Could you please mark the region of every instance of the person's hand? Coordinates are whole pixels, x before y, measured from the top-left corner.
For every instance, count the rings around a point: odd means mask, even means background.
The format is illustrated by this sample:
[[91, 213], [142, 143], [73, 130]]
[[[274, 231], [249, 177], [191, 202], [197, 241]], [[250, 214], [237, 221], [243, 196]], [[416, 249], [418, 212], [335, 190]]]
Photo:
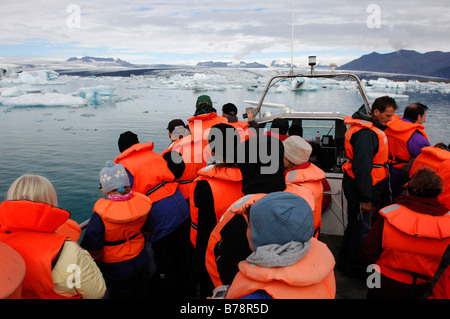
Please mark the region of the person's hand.
[[247, 110], [247, 117], [249, 122], [253, 121], [254, 119], [253, 113], [249, 110], [248, 112]]

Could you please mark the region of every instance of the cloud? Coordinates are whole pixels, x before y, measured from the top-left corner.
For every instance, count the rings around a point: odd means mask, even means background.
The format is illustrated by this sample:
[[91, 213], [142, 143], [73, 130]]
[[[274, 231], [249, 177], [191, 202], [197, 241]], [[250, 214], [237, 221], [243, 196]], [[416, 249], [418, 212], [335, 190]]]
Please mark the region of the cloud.
[[[112, 54], [126, 52], [128, 57], [137, 56], [141, 59], [146, 55], [150, 57], [167, 56], [197, 56], [205, 59], [223, 57], [239, 59], [254, 59], [260, 54], [286, 55], [291, 49], [291, 1], [250, 0], [245, 2], [234, 0], [218, 1], [195, 0], [187, 2], [178, 0], [153, 2], [140, 0], [132, 1], [81, 1], [73, 2], [79, 9], [79, 25], [73, 28], [73, 16], [76, 12], [67, 10], [71, 2], [46, 0], [35, 1], [23, 0], [16, 2], [2, 3], [2, 18], [0, 22], [0, 46], [36, 44], [40, 41], [47, 46], [49, 55], [63, 54], [67, 55], [70, 49], [78, 53], [97, 49]], [[407, 48], [423, 51], [439, 50], [450, 51], [450, 43], [443, 41], [450, 30], [450, 10], [447, 0], [432, 0], [425, 2], [417, 0], [396, 2], [383, 0], [375, 2], [380, 9], [380, 28], [369, 28], [367, 24], [369, 2], [318, 0], [296, 1], [295, 2], [295, 33], [294, 50], [298, 52], [317, 51], [340, 52], [371, 51]]]

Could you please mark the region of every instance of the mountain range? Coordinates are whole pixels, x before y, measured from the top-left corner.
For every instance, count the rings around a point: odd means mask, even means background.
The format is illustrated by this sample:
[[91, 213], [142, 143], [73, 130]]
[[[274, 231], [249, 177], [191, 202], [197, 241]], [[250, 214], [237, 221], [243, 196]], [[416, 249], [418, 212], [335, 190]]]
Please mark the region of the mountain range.
[[416, 51], [408, 50], [401, 50], [390, 53], [382, 54], [375, 52], [365, 55], [339, 67], [338, 69], [345, 70], [379, 72], [384, 72], [402, 74], [418, 75], [450, 79], [450, 52], [432, 51], [433, 52], [420, 53]]

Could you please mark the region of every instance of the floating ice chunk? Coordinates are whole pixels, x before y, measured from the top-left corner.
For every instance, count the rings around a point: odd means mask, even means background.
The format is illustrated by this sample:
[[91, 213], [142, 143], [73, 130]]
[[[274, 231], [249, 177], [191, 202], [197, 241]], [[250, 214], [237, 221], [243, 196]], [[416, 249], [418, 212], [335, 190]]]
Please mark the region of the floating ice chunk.
[[107, 101], [111, 101], [112, 100], [112, 96], [115, 88], [109, 86], [101, 85], [99, 86], [83, 88], [78, 89], [74, 94], [88, 101], [89, 103], [96, 104], [96, 105]]
[[36, 94], [25, 94], [18, 96], [5, 99], [1, 103], [4, 105], [12, 107], [33, 107], [52, 106], [50, 107], [59, 106], [79, 106], [86, 105], [87, 101], [81, 97], [77, 96], [60, 94], [61, 93], [40, 93]]
[[1, 81], [12, 83], [23, 83], [35, 85], [43, 85], [47, 84], [51, 81], [58, 79], [59, 75], [58, 73], [52, 70], [41, 70], [39, 71], [26, 71], [19, 73], [17, 77], [13, 78], [5, 78]]
[[386, 95], [397, 100], [401, 100], [405, 99], [408, 100], [409, 98], [409, 96], [408, 95], [400, 94], [395, 94], [383, 92], [367, 92], [367, 96], [373, 99], [375, 99], [382, 96], [386, 96]]
[[3, 97], [12, 97], [19, 96], [25, 93], [24, 90], [19, 87], [15, 86], [14, 87], [6, 88], [0, 88], [0, 95]]

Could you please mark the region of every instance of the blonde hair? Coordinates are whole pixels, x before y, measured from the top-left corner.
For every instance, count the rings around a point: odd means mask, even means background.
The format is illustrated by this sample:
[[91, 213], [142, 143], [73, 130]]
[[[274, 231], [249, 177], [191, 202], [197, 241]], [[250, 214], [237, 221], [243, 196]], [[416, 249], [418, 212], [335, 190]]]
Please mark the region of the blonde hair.
[[11, 185], [8, 191], [6, 196], [6, 200], [27, 200], [46, 203], [56, 207], [58, 205], [56, 192], [53, 186], [49, 180], [43, 176], [37, 175], [26, 174], [21, 176], [14, 181]]

